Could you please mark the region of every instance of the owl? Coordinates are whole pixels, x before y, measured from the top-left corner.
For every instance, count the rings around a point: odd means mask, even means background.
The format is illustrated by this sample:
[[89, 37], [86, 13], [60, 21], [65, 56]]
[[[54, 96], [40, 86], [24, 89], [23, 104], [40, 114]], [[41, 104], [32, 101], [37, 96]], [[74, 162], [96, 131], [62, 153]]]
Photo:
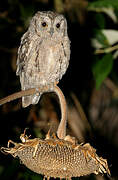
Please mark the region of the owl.
[[[61, 78], [66, 71], [69, 64], [70, 56], [70, 41], [67, 32], [67, 22], [63, 15], [50, 11], [46, 11], [42, 12], [38, 11], [31, 20], [29, 27], [27, 31], [22, 37], [20, 46], [18, 50], [17, 65], [16, 75], [20, 76], [21, 89], [26, 90], [32, 88], [39, 88], [43, 89], [43, 87], [47, 87], [47, 92], [49, 91], [53, 91], [54, 85], [58, 83]], [[39, 100], [41, 95], [43, 92], [39, 93], [37, 90], [37, 93], [33, 95], [22, 97], [22, 106], [25, 107], [29, 106], [31, 104], [37, 104]]]

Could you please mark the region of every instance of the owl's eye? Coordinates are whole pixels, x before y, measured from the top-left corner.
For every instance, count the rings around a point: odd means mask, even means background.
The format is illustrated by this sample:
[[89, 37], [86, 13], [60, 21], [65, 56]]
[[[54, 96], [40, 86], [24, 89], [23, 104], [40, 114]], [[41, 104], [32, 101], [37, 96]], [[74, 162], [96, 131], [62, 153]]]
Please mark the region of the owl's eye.
[[57, 23], [56, 26], [58, 28], [60, 28], [60, 23]]
[[42, 22], [41, 24], [44, 28], [45, 26], [46, 28], [47, 24], [46, 22]]

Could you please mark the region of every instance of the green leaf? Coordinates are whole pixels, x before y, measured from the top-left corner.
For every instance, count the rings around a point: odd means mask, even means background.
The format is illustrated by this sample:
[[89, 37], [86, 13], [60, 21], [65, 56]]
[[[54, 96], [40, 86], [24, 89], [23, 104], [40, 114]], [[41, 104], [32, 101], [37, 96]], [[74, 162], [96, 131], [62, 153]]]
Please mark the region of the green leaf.
[[101, 45], [102, 43], [103, 48], [110, 46], [109, 45], [109, 43], [106, 37], [102, 32], [101, 30], [95, 29], [94, 32], [95, 36], [94, 34], [96, 40], [97, 39], [98, 40]]
[[99, 1], [89, 2], [88, 7], [88, 9], [94, 8], [98, 8], [107, 7], [105, 8], [109, 7], [112, 7], [116, 9], [118, 9], [118, 0], [97, 0]]
[[104, 15], [101, 13], [97, 13], [95, 16], [95, 21], [98, 26], [99, 29], [105, 29], [106, 22], [105, 21]]
[[108, 55], [104, 55], [104, 57], [100, 60], [97, 61], [94, 65], [92, 69], [93, 73], [96, 83], [96, 88], [98, 89], [106, 77], [108, 76], [112, 69], [113, 63], [113, 61], [112, 54], [106, 54]]

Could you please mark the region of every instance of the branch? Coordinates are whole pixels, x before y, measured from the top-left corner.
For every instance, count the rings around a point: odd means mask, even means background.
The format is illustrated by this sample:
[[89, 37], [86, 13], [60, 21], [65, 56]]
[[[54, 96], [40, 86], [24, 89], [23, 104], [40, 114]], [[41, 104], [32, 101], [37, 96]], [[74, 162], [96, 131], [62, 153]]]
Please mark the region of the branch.
[[[64, 139], [66, 135], [66, 131], [67, 115], [67, 110], [66, 101], [64, 96], [61, 90], [58, 86], [55, 85], [53, 91], [51, 92], [55, 92], [57, 95], [59, 99], [61, 111], [61, 120], [57, 131], [57, 135], [59, 139]], [[22, 97], [25, 96], [32, 95], [38, 92], [44, 92], [42, 93], [49, 92], [47, 87], [46, 87], [42, 89], [40, 88], [36, 88], [38, 89], [34, 88], [30, 89], [21, 91], [19, 92], [17, 92], [4, 98], [0, 100], [0, 105], [2, 105], [6, 103]]]
[[0, 105], [2, 105], [6, 103], [17, 99], [22, 97], [23, 96], [32, 95], [38, 92], [36, 91], [40, 91], [39, 92], [41, 91], [39, 87], [38, 90], [37, 90], [34, 88], [31, 89], [25, 90], [14, 93], [13, 94], [6, 97], [0, 100]]
[[54, 92], [57, 94], [59, 99], [61, 111], [61, 120], [57, 130], [57, 135], [59, 139], [64, 139], [66, 135], [66, 130], [67, 116], [67, 108], [66, 101], [64, 95], [61, 90], [58, 86], [55, 86]]
[[114, 46], [102, 49], [99, 49], [95, 51], [95, 55], [96, 54], [109, 53], [113, 51], [118, 49], [118, 44], [116, 45], [114, 45]]

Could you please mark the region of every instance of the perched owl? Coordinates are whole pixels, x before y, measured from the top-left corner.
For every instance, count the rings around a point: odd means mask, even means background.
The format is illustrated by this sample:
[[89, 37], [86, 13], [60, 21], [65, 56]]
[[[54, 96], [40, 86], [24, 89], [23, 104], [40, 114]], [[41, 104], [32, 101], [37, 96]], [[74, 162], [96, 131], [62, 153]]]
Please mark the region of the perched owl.
[[[67, 30], [67, 24], [66, 20], [63, 15], [58, 14], [51, 11], [41, 12], [40, 11], [35, 14], [30, 23], [29, 27], [27, 31], [22, 37], [20, 46], [18, 50], [17, 67], [16, 75], [20, 75], [21, 89], [24, 90], [32, 88], [42, 88], [46, 86], [48, 87], [48, 91], [53, 91], [54, 86], [62, 77], [62, 76], [66, 71], [69, 63], [70, 55], [70, 41], [68, 37]], [[37, 104], [39, 100], [41, 94], [38, 93], [33, 95], [22, 97], [22, 106], [25, 107], [29, 106], [31, 104]]]

